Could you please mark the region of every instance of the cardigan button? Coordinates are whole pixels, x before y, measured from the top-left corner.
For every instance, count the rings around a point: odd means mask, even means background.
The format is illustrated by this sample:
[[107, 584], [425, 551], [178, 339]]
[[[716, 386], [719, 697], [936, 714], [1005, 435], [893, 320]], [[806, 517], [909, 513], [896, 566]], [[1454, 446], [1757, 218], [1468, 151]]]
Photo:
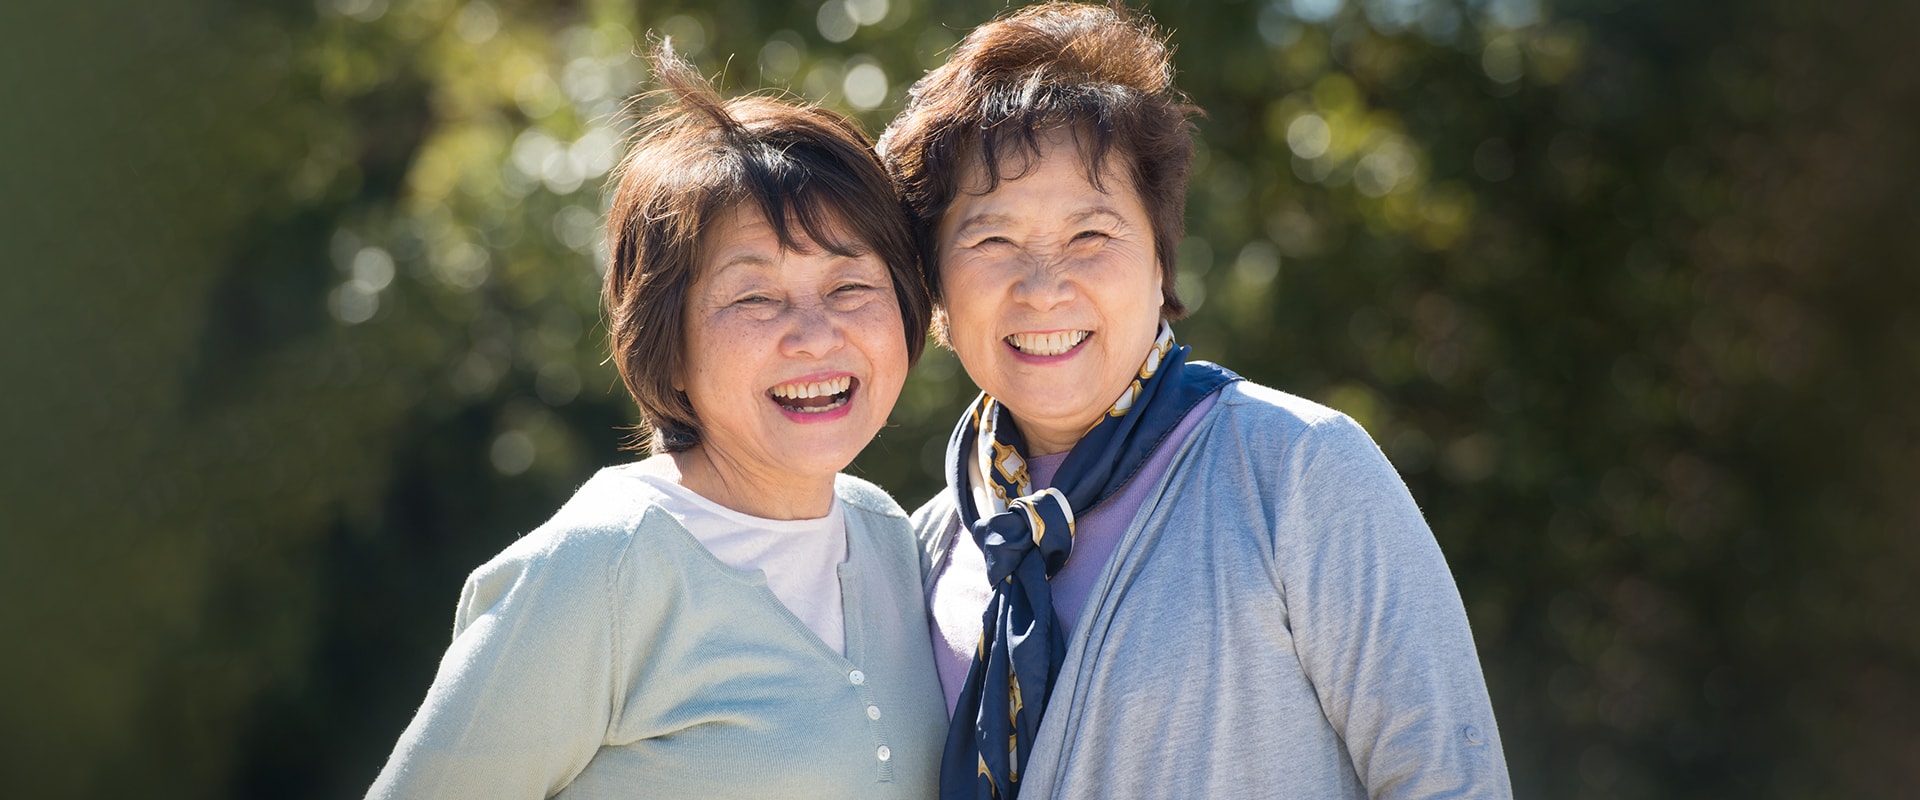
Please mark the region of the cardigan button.
[[879, 720], [881, 717], [881, 711], [877, 705], [869, 705], [866, 709], [866, 713], [870, 720]]
[[866, 678], [865, 674], [861, 670], [855, 669], [850, 672], [848, 676], [852, 685], [864, 685]]
[[885, 762], [890, 761], [891, 753], [890, 749], [887, 745], [882, 745], [877, 748], [876, 754], [879, 761]]

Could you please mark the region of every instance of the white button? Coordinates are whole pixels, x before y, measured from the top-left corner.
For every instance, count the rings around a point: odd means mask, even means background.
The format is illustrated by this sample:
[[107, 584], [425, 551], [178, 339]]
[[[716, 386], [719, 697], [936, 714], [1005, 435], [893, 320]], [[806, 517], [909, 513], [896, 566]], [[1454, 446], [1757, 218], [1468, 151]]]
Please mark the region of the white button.
[[879, 720], [881, 717], [881, 712], [877, 705], [869, 705], [866, 710], [867, 715], [870, 720]]
[[860, 685], [864, 684], [866, 677], [862, 671], [857, 669], [849, 672], [849, 680], [854, 685]]
[[880, 761], [885, 762], [890, 760], [891, 754], [890, 747], [883, 745], [878, 747], [877, 752], [877, 757]]

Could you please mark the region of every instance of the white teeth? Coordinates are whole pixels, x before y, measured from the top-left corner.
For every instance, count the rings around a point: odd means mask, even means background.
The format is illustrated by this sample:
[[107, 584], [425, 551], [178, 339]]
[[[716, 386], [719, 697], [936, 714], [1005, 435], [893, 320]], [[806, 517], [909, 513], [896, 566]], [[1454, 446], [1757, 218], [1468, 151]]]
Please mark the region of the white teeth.
[[848, 390], [851, 383], [851, 376], [843, 376], [826, 381], [786, 383], [770, 388], [769, 393], [776, 397], [786, 399], [802, 399], [839, 394]]
[[821, 406], [788, 406], [789, 409], [795, 412], [806, 414], [813, 414], [829, 412], [839, 408], [850, 402], [848, 398], [842, 398], [836, 399], [825, 405]]
[[1018, 333], [1006, 337], [1006, 341], [1021, 352], [1034, 355], [1045, 356], [1059, 355], [1070, 350], [1091, 335], [1089, 331], [1080, 330], [1038, 334]]

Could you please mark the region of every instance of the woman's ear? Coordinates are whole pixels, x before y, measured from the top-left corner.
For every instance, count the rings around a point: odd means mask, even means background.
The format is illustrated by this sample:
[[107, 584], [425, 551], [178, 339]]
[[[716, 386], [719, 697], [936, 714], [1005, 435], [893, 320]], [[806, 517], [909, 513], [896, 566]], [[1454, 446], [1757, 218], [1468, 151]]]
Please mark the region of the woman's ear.
[[936, 344], [949, 350], [953, 350], [949, 336], [949, 320], [947, 312], [943, 304], [934, 304], [930, 320], [930, 331]]

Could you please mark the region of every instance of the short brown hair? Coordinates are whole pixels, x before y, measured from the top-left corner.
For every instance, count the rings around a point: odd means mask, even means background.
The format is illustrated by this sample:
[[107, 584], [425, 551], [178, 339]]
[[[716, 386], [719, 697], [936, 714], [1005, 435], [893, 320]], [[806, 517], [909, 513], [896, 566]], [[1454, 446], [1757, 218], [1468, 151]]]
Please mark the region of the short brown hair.
[[940, 289], [935, 230], [956, 194], [966, 158], [977, 156], [986, 170], [989, 191], [1009, 175], [1001, 173], [1001, 160], [1012, 154], [1031, 168], [1044, 131], [1065, 126], [1077, 134], [1091, 184], [1105, 192], [1100, 171], [1110, 153], [1118, 152], [1150, 218], [1162, 280], [1162, 316], [1173, 321], [1187, 312], [1176, 292], [1177, 246], [1184, 233], [1184, 209], [1192, 155], [1191, 118], [1200, 113], [1173, 84], [1173, 70], [1165, 37], [1149, 19], [1121, 7], [1052, 2], [1016, 11], [975, 29], [957, 45], [948, 61], [912, 85], [907, 106], [879, 139], [882, 158], [911, 213], [928, 284], [937, 300]]
[[651, 450], [678, 453], [701, 442], [700, 422], [687, 397], [671, 384], [687, 357], [683, 350], [686, 295], [697, 276], [703, 232], [727, 210], [749, 203], [765, 215], [783, 248], [801, 251], [794, 224], [816, 245], [842, 257], [874, 252], [886, 263], [902, 315], [909, 363], [917, 361], [925, 342], [931, 303], [904, 210], [866, 135], [850, 121], [825, 109], [753, 95], [724, 101], [709, 83], [663, 41], [650, 56], [654, 76], [663, 88], [638, 100], [664, 102], [641, 121], [638, 137], [612, 179], [617, 182], [607, 225], [608, 259], [604, 295], [615, 366], [652, 431]]

